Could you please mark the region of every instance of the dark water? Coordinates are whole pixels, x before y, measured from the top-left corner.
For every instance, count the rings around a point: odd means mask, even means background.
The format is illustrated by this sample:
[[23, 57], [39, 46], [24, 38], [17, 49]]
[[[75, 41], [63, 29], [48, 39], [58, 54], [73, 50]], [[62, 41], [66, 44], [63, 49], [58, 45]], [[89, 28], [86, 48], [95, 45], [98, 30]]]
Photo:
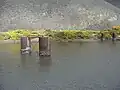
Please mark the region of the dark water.
[[[23, 56], [22, 57], [19, 53], [19, 45], [5, 44], [0, 44], [0, 90], [120, 90], [120, 69], [119, 71], [120, 65], [120, 43], [118, 42], [115, 44], [110, 43], [112, 42], [106, 43], [71, 43], [67, 44], [63, 43], [52, 42], [52, 55], [51, 60], [47, 59], [37, 58], [35, 51], [30, 57], [29, 55]], [[36, 50], [38, 49], [33, 49]]]

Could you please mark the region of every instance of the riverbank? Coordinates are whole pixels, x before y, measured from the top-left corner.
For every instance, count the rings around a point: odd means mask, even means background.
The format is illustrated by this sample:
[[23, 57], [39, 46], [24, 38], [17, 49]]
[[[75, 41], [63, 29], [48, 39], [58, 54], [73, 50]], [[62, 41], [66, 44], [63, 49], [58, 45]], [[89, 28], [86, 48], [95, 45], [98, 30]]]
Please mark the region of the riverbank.
[[[106, 30], [96, 30], [98, 31], [94, 30], [28, 30], [22, 29], [18, 29], [16, 30], [10, 30], [7, 32], [1, 32], [0, 35], [0, 43], [20, 43], [20, 37], [25, 36], [46, 36], [50, 38], [52, 40], [54, 40], [60, 42], [91, 42], [100, 41], [100, 36], [101, 34], [99, 33], [103, 33], [104, 35], [104, 40], [110, 40], [111, 38], [111, 34], [112, 32], [116, 33], [117, 37], [119, 37], [120, 35], [120, 29]], [[38, 42], [38, 39], [32, 39], [32, 42]]]
[[[90, 39], [92, 40], [88, 39], [83, 40], [85, 39], [76, 39], [74, 40], [59, 40], [61, 41], [56, 40], [52, 40], [50, 41], [63, 42], [99, 42], [101, 40], [94, 40]], [[20, 42], [20, 40], [0, 40], [0, 44], [11, 44], [9, 43], [14, 44], [19, 44]], [[34, 39], [33, 38], [32, 43], [38, 43], [38, 39]]]

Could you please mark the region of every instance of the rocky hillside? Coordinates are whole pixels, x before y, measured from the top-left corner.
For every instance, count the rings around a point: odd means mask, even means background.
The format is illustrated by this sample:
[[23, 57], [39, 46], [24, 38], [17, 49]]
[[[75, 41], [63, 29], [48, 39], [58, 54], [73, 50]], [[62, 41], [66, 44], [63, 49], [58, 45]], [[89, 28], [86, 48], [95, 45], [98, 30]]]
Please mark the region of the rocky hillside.
[[[1, 1], [0, 10], [1, 8], [0, 25], [1, 31], [5, 31], [9, 29], [18, 28], [43, 28], [62, 29], [102, 29], [106, 29], [111, 28], [111, 26], [115, 25], [120, 23], [119, 13], [120, 11], [118, 7], [113, 3], [109, 0], [6, 0], [3, 4]], [[115, 1], [117, 0], [113, 0]]]

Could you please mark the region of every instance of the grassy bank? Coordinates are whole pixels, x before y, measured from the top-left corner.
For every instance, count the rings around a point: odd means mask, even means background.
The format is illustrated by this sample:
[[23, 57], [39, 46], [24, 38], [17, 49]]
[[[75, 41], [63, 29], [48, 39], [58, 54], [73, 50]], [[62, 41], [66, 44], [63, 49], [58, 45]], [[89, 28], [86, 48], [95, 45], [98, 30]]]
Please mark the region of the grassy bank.
[[19, 40], [21, 36], [47, 36], [51, 38], [51, 39], [60, 40], [65, 40], [72, 39], [70, 40], [79, 39], [84, 39], [82, 40], [89, 39], [100, 39], [100, 32], [104, 33], [104, 38], [106, 39], [110, 39], [111, 37], [111, 32], [115, 32], [119, 37], [120, 33], [120, 29], [113, 28], [113, 30], [96, 30], [98, 31], [94, 30], [30, 30], [20, 29], [14, 30], [10, 30], [7, 32], [1, 32], [0, 35], [0, 40]]

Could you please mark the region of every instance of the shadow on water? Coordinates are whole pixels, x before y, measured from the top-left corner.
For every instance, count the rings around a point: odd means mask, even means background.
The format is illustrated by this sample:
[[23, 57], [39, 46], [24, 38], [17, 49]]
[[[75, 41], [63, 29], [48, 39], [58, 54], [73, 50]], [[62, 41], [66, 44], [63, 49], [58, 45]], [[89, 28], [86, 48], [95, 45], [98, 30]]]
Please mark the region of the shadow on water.
[[106, 41], [107, 40], [103, 41], [99, 41], [99, 44], [106, 44], [112, 46], [117, 46], [115, 45], [119, 42], [110, 40]]
[[27, 56], [25, 55], [20, 55], [21, 63], [22, 68], [26, 68], [26, 62]]
[[39, 72], [49, 72], [50, 68], [51, 64], [52, 66], [52, 61], [51, 57], [40, 57], [39, 62], [39, 66], [40, 64], [39, 68]]
[[[52, 66], [52, 61], [51, 57], [37, 57], [40, 59], [37, 60], [37, 59], [31, 62], [37, 61], [37, 66], [39, 72], [49, 72], [50, 68], [51, 64]], [[27, 62], [30, 61], [31, 58], [33, 57], [36, 58], [32, 55], [20, 55], [21, 65], [22, 68], [24, 69], [28, 68], [29, 63]]]

